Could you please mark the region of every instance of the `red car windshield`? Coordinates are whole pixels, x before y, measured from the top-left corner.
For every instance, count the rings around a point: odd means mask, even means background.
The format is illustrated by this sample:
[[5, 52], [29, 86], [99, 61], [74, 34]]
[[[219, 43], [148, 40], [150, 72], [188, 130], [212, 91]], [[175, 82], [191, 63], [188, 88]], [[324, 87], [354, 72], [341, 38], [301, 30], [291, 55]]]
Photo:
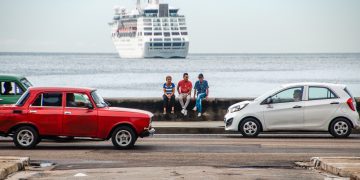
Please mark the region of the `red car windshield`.
[[107, 107], [108, 105], [105, 101], [97, 92], [98, 91], [94, 91], [90, 93], [92, 94], [91, 95], [96, 104], [97, 107], [100, 108]]
[[27, 90], [19, 99], [16, 104], [16, 106], [23, 106], [29, 97], [30, 95], [29, 91]]

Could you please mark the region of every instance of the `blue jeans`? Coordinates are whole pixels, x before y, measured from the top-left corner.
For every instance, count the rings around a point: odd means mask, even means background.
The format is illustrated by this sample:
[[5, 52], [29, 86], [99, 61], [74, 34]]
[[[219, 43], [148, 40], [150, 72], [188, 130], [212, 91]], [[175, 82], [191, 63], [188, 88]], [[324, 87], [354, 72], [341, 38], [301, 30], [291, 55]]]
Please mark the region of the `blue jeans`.
[[196, 107], [198, 112], [201, 113], [202, 111], [202, 100], [206, 97], [206, 93], [202, 93], [198, 94], [196, 101]]

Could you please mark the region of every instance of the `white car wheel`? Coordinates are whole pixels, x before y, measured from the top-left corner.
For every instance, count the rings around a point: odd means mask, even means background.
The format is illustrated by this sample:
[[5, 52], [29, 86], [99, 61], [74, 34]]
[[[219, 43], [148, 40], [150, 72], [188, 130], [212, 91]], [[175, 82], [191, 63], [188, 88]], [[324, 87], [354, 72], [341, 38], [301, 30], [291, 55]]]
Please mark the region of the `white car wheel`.
[[256, 119], [252, 118], [248, 118], [244, 120], [240, 123], [239, 129], [241, 133], [244, 137], [254, 137], [258, 136], [259, 133], [261, 128], [259, 123]]
[[352, 130], [351, 123], [350, 125], [349, 121], [343, 118], [339, 118], [337, 119], [331, 123], [330, 128], [330, 132], [334, 137], [341, 138], [347, 137], [351, 134]]

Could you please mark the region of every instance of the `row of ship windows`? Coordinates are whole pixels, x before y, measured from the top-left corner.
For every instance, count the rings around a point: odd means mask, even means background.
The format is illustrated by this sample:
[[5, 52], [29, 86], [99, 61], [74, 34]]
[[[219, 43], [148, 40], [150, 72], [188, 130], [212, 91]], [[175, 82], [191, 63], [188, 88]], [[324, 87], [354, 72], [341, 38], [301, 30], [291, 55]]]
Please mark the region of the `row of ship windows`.
[[112, 37], [118, 36], [116, 37], [136, 37], [136, 32], [130, 32], [124, 33], [126, 32], [122, 32], [120, 33], [114, 33], [113, 32]]
[[153, 23], [149, 22], [151, 23], [144, 23], [144, 26], [165, 26], [163, 27], [170, 26], [184, 26], [187, 24], [185, 23], [169, 23], [171, 24], [167, 23], [161, 23], [163, 24], [159, 23]]
[[169, 18], [171, 19], [166, 18], [158, 19], [159, 18], [156, 18], [152, 19], [145, 19], [142, 21], [147, 22], [185, 22], [185, 19], [183, 18], [178, 19], [174, 18]]
[[164, 47], [162, 46], [166, 47], [170, 47], [173, 46], [177, 47], [181, 46], [185, 46], [185, 43], [150, 43], [150, 47]]
[[157, 36], [162, 36], [164, 35], [165, 37], [169, 37], [170, 35], [177, 36], [181, 34], [182, 35], [188, 35], [188, 32], [180, 32], [182, 33], [178, 32], [171, 32], [173, 33], [167, 32], [163, 32], [165, 33], [159, 32], [153, 32], [155, 33], [149, 32], [144, 32], [144, 36], [154, 36], [152, 35]]
[[[144, 27], [145, 32], [146, 31], [159, 30], [161, 31], [162, 29], [166, 30], [170, 30], [170, 28], [163, 27], [165, 28], [157, 27], [153, 27], [155, 28], [149, 27]], [[171, 27], [171, 30], [180, 30], [178, 29], [183, 30], [187, 30], [187, 27], [179, 27], [181, 28], [175, 27]]]
[[[150, 41], [157, 41], [162, 42], [163, 40], [162, 38], [156, 38], [152, 39], [151, 37]], [[185, 38], [172, 38], [173, 41], [183, 41], [181, 40], [185, 41]], [[171, 38], [165, 38], [164, 37], [164, 41], [171, 41]]]
[[165, 33], [159, 32], [153, 32], [155, 33], [149, 32], [143, 32], [145, 33], [140, 32], [136, 33], [137, 32], [121, 32], [117, 33], [113, 33], [112, 36], [113, 37], [117, 36], [118, 37], [135, 37], [136, 35], [141, 36], [144, 34], [144, 36], [161, 36], [170, 37], [171, 35], [174, 36], [179, 36], [180, 34], [184, 36], [188, 35], [188, 32], [171, 32], [173, 33], [167, 32], [163, 32]]
[[159, 47], [161, 48], [158, 47], [154, 48], [150, 47], [147, 49], [152, 50], [156, 50], [169, 49], [176, 50], [187, 49], [184, 47], [171, 47], [173, 48], [167, 47], [163, 47], [165, 48]]

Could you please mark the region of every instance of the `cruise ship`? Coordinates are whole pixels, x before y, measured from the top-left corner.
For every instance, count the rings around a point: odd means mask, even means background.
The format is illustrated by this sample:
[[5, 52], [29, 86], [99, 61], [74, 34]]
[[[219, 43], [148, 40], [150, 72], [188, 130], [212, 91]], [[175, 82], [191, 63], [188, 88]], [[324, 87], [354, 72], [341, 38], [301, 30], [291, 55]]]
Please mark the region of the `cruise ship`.
[[169, 6], [169, 4], [159, 2], [159, 0], [147, 0], [146, 4], [142, 5], [140, 0], [137, 0], [136, 9], [129, 11], [126, 9], [118, 6], [114, 7], [115, 13], [113, 20], [110, 24], [112, 31], [111, 37], [118, 53], [121, 58], [186, 58], [189, 50], [189, 45], [188, 28], [187, 28], [185, 16], [179, 14], [179, 9]]

